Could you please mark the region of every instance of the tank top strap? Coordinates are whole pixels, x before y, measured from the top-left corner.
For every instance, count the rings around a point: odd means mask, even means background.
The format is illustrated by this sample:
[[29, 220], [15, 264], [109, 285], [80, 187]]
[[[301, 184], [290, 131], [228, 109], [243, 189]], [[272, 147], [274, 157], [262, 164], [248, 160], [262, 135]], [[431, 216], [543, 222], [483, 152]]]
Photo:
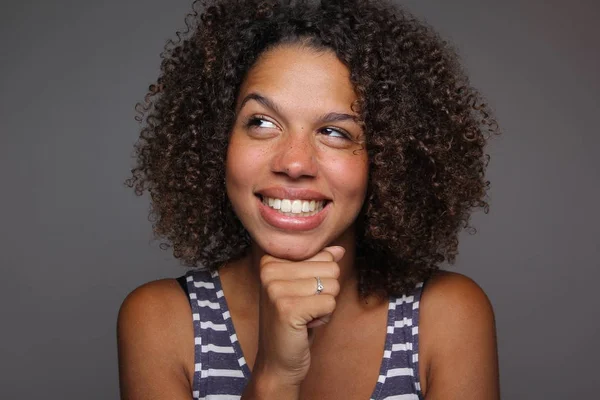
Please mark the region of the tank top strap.
[[194, 399], [239, 399], [246, 383], [245, 371], [241, 368], [245, 363], [240, 362], [241, 349], [235, 335], [219, 279], [218, 272], [211, 272], [207, 270], [191, 270], [185, 274], [192, 313], [195, 340], [194, 355], [194, 378], [192, 388], [192, 395]]
[[194, 367], [193, 390], [192, 395], [194, 399], [206, 398], [206, 393], [201, 393], [201, 387], [200, 383], [202, 379], [203, 363], [206, 367], [206, 360], [203, 360], [202, 345], [206, 346], [208, 339], [205, 330], [201, 326], [201, 320], [205, 325], [207, 320], [212, 322], [212, 316], [206, 315], [205, 308], [200, 305], [214, 301], [214, 294], [215, 286], [209, 271], [201, 270], [191, 270], [186, 273], [185, 277], [187, 285], [187, 290], [191, 306], [194, 331]]
[[419, 360], [419, 308], [423, 283], [418, 283], [409, 293], [391, 298], [390, 307], [395, 309], [395, 318], [392, 326], [388, 326], [388, 332], [392, 332], [392, 343], [390, 353], [385, 355], [389, 357], [385, 380], [379, 399], [394, 398], [400, 393], [404, 394], [406, 400], [418, 400], [423, 398], [420, 386], [420, 380], [418, 364]]

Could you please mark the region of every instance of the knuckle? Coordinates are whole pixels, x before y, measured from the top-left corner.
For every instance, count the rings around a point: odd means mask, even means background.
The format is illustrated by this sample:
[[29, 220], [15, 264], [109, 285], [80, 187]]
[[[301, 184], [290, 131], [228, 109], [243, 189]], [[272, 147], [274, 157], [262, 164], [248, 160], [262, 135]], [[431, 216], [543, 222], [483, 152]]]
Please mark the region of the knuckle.
[[268, 255], [263, 255], [265, 256], [261, 257], [259, 264], [261, 268], [264, 267], [264, 266], [274, 262], [275, 261], [272, 256]]
[[275, 302], [275, 307], [280, 317], [286, 317], [290, 314], [294, 307], [293, 302], [291, 299], [287, 298], [281, 298]]
[[323, 297], [324, 307], [325, 307], [327, 312], [332, 312], [335, 310], [336, 306], [336, 301], [334, 297], [335, 296], [327, 295]]
[[264, 264], [260, 271], [260, 278], [261, 282], [266, 283], [270, 281], [274, 271], [273, 265], [270, 263]]
[[337, 279], [340, 275], [340, 269], [338, 264], [336, 263], [332, 263], [331, 272], [333, 277]]
[[331, 286], [331, 292], [332, 292], [334, 296], [340, 293], [340, 284], [338, 280], [336, 279], [332, 279], [330, 284]]
[[272, 281], [265, 286], [265, 290], [267, 294], [270, 299], [274, 299], [278, 298], [278, 297], [281, 292], [281, 283], [278, 281]]

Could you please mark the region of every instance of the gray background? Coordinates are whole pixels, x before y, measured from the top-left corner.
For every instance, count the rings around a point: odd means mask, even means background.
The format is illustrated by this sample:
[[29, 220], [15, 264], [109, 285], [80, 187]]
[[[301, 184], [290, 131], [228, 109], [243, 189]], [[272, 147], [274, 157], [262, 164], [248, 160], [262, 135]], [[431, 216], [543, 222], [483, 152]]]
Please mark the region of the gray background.
[[[69, 1], [26, 0], [2, 4], [0, 12], [0, 264], [4, 270], [0, 286], [0, 398], [105, 399], [118, 398], [115, 323], [119, 305], [128, 292], [141, 283], [158, 278], [179, 276], [184, 270], [168, 252], [161, 251], [152, 237], [147, 215], [148, 198], [137, 198], [122, 184], [132, 164], [132, 146], [139, 132], [132, 108], [158, 73], [159, 54], [167, 38], [183, 27], [183, 17], [189, 8], [189, 0]], [[460, 258], [454, 270], [471, 276], [485, 289], [496, 309], [503, 399], [550, 399], [597, 398], [599, 353], [597, 300], [599, 217], [598, 134], [600, 3], [592, 1], [470, 1], [410, 1], [403, 2], [456, 44], [475, 85], [482, 90], [497, 113], [505, 135], [490, 142], [491, 214], [477, 213], [472, 220], [479, 231], [476, 236], [462, 235]]]

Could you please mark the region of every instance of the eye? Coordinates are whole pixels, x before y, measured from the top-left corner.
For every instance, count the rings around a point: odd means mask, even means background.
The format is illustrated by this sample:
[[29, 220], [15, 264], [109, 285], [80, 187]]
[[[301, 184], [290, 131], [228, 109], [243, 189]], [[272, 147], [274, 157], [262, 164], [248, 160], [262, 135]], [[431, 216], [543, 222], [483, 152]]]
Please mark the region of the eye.
[[329, 137], [336, 138], [346, 139], [350, 139], [350, 135], [345, 131], [337, 128], [326, 127], [321, 130], [321, 133]]
[[276, 128], [276, 125], [262, 116], [253, 116], [248, 119], [246, 123], [246, 127], [268, 128]]

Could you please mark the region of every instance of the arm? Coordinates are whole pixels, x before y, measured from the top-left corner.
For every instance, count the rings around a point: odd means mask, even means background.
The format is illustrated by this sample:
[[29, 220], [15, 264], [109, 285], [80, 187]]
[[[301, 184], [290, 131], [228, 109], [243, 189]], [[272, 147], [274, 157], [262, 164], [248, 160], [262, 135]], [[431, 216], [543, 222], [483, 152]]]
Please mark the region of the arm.
[[190, 306], [188, 300], [175, 280], [168, 279], [149, 283], [138, 288], [128, 295], [121, 307], [118, 318], [117, 329], [121, 399], [126, 400], [191, 400], [191, 392], [190, 376], [193, 376], [188, 366], [193, 366], [194, 337]]
[[246, 387], [242, 395], [241, 400], [258, 400], [267, 399], [290, 400], [298, 400], [300, 393], [300, 387], [292, 385], [292, 386], [281, 385], [277, 377], [270, 378], [268, 377], [262, 377], [255, 375], [253, 370], [253, 374], [252, 378]]
[[494, 316], [492, 307], [486, 295], [478, 285], [467, 277], [455, 273], [441, 272], [429, 281], [424, 290], [421, 301], [420, 336], [421, 361], [420, 370], [423, 392], [427, 400], [445, 399], [480, 400], [499, 400], [499, 376]]
[[[300, 387], [306, 377], [311, 363], [310, 348], [314, 335], [313, 327], [327, 324], [336, 306], [336, 298], [340, 289], [338, 280], [340, 272], [338, 263], [346, 251], [338, 245], [326, 248], [308, 260], [294, 262], [273, 257], [267, 254], [261, 258], [260, 265], [259, 326], [258, 351], [252, 372], [252, 378], [243, 392], [242, 400], [296, 400], [300, 398]], [[319, 295], [315, 295], [315, 279], [316, 275], [323, 279], [324, 289]]]

